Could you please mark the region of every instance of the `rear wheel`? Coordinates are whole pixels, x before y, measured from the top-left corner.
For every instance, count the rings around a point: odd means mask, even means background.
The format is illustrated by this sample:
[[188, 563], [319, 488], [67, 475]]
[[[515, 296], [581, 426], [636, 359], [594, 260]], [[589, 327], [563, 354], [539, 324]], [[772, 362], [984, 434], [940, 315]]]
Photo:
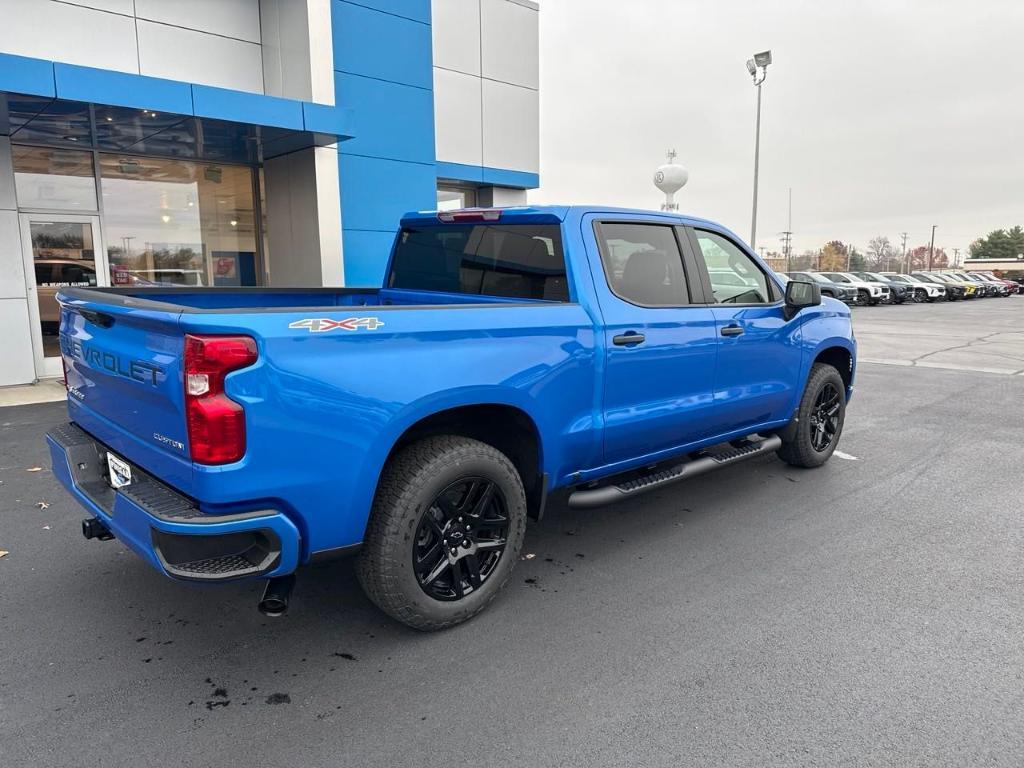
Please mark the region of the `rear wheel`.
[[488, 606], [506, 582], [518, 558], [525, 532], [526, 502], [523, 486], [517, 471], [505, 455], [483, 442], [456, 436], [430, 437], [406, 447], [389, 462], [381, 476], [358, 566], [358, 575], [368, 597], [387, 614], [411, 627], [422, 630], [442, 629], [466, 621]]
[[845, 418], [845, 385], [839, 372], [830, 365], [819, 363], [814, 365], [793, 421], [780, 434], [783, 443], [776, 454], [789, 465], [811, 468], [824, 464], [832, 455], [840, 438]]

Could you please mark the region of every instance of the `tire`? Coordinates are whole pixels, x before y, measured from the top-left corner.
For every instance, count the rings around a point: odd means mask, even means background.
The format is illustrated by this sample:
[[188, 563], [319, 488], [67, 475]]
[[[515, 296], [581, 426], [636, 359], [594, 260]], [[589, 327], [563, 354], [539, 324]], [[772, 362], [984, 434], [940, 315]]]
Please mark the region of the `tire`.
[[863, 289], [858, 289], [858, 295], [861, 301], [861, 304], [865, 306], [869, 305], [873, 305], [877, 302], [873, 302], [868, 291]]
[[[465, 622], [490, 605], [507, 581], [519, 556], [525, 533], [527, 509], [523, 485], [518, 472], [506, 456], [488, 444], [456, 435], [425, 438], [402, 449], [385, 467], [377, 489], [357, 567], [358, 577], [368, 598], [387, 614], [412, 628], [425, 631], [443, 629]], [[477, 500], [474, 489], [487, 483], [492, 489], [481, 515], [472, 515]], [[469, 543], [456, 547], [459, 559], [452, 563], [448, 548], [457, 541]], [[439, 560], [427, 558], [436, 545], [441, 547]], [[422, 554], [424, 566], [420, 570], [413, 561]], [[498, 540], [504, 540], [504, 546], [493, 559]], [[420, 583], [437, 572], [430, 584]], [[471, 568], [476, 567], [475, 583]]]
[[[794, 418], [780, 434], [782, 445], [777, 451], [778, 457], [788, 464], [799, 467], [812, 468], [823, 465], [832, 455], [840, 439], [845, 419], [846, 396], [844, 382], [838, 371], [830, 365], [818, 363], [813, 366]], [[834, 429], [829, 442], [821, 449], [820, 436], [828, 430], [818, 428], [819, 396], [829, 391], [830, 386], [838, 397], [835, 403], [834, 417], [828, 417]]]

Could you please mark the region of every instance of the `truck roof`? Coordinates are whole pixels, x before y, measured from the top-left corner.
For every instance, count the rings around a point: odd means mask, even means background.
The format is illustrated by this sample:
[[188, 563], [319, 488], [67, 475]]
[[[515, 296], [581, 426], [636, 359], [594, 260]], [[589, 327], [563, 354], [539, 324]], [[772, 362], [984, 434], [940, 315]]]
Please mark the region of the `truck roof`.
[[470, 214], [476, 211], [500, 211], [500, 221], [518, 220], [524, 223], [535, 223], [542, 220], [556, 220], [560, 223], [572, 214], [579, 216], [586, 214], [639, 215], [661, 218], [695, 226], [706, 226], [721, 229], [721, 225], [708, 220], [674, 212], [659, 211], [648, 209], [590, 205], [537, 205], [535, 206], [518, 206], [469, 208], [445, 211], [429, 210], [406, 213], [402, 218], [402, 224], [423, 224], [437, 221], [438, 213], [451, 214]]

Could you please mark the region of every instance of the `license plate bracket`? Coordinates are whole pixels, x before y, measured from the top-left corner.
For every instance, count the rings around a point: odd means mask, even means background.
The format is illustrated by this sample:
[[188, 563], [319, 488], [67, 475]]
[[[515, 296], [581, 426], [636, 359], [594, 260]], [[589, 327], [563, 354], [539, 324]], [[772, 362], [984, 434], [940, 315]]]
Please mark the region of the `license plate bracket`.
[[115, 489], [119, 489], [130, 485], [132, 481], [132, 474], [131, 467], [127, 462], [108, 451], [105, 457], [107, 457], [108, 475], [111, 486]]

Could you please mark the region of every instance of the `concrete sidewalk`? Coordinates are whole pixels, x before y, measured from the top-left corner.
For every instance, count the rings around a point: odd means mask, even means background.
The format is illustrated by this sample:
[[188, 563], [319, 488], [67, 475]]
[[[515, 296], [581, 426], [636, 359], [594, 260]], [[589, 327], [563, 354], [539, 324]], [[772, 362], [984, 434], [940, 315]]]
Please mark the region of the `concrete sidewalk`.
[[0, 407], [24, 405], [61, 401], [67, 398], [63, 380], [59, 378], [38, 380], [35, 384], [6, 387], [0, 387]]

